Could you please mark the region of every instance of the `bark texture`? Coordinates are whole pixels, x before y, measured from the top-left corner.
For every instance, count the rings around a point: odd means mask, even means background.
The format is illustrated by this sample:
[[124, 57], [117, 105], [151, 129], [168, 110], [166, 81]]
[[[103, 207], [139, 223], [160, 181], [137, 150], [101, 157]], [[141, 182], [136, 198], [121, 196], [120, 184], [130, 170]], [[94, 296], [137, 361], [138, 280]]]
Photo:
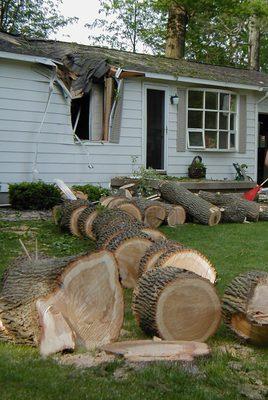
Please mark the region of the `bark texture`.
[[257, 15], [253, 15], [250, 17], [249, 24], [249, 47], [248, 51], [249, 57], [249, 69], [252, 70], [259, 71], [260, 67], [260, 37], [261, 39], [260, 23], [258, 19]]
[[59, 221], [59, 223], [60, 227], [64, 230], [70, 231], [70, 223], [72, 212], [78, 208], [82, 206], [82, 207], [87, 206], [89, 205], [88, 201], [80, 199], [76, 199], [78, 200], [67, 200], [62, 204], [61, 209], [61, 217]]
[[167, 201], [173, 204], [181, 205], [186, 211], [198, 221], [203, 224], [212, 226], [218, 224], [221, 218], [221, 213], [219, 208], [205, 200], [194, 194], [185, 188], [173, 182], [164, 182], [160, 187], [160, 191], [163, 198]]
[[172, 4], [169, 9], [168, 17], [167, 34], [166, 43], [165, 56], [171, 58], [180, 59], [184, 57], [185, 51], [185, 47], [186, 33], [188, 21], [188, 15], [185, 9], [181, 6], [177, 4]]
[[223, 318], [228, 327], [242, 339], [248, 340], [254, 343], [261, 344], [268, 344], [268, 273], [263, 271], [251, 271], [237, 276], [230, 284], [225, 291], [222, 301]]
[[260, 204], [259, 213], [259, 220], [262, 221], [268, 221], [268, 205], [264, 204]]
[[197, 340], [202, 342], [215, 333], [219, 325], [221, 317], [221, 308], [219, 299], [214, 287], [209, 281], [201, 278], [191, 272], [171, 267], [154, 269], [146, 273], [140, 278], [134, 291], [132, 308], [137, 321], [143, 331], [148, 334], [157, 336], [167, 340]]

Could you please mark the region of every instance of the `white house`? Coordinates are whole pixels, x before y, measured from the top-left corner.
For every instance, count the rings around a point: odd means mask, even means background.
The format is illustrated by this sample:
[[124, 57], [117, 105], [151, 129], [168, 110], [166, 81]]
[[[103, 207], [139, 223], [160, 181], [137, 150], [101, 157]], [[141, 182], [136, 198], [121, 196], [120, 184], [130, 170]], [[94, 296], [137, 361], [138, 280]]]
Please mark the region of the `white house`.
[[248, 165], [247, 173], [255, 180], [264, 178], [264, 155], [268, 145], [268, 74], [233, 68], [208, 65], [148, 55], [131, 53], [70, 43], [39, 40], [27, 40], [20, 37], [0, 33], [0, 182], [1, 192], [7, 192], [9, 183], [39, 179], [50, 182], [57, 178], [63, 179], [67, 184], [90, 183], [108, 186], [111, 177], [131, 174], [133, 169], [143, 165], [177, 176], [185, 176], [189, 165], [195, 155], [201, 155], [207, 167], [207, 178], [218, 179], [233, 179], [235, 175], [233, 162]]

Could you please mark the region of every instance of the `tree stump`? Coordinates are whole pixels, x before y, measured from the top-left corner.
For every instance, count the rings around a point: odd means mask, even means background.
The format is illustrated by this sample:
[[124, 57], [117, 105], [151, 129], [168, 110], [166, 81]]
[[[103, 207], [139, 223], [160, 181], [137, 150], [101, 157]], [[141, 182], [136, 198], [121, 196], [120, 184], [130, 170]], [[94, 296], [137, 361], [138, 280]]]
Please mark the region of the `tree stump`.
[[0, 340], [21, 344], [40, 346], [43, 355], [47, 355], [65, 348], [74, 348], [74, 343], [89, 349], [104, 345], [118, 338], [123, 321], [124, 310], [122, 289], [119, 280], [117, 263], [111, 252], [101, 251], [77, 257], [71, 257], [59, 259], [45, 259], [30, 261], [24, 258], [16, 260], [16, 264], [5, 271], [3, 281], [3, 288], [0, 300]]
[[268, 344], [268, 273], [263, 271], [251, 271], [237, 276], [230, 284], [225, 291], [222, 301], [223, 318], [228, 327], [242, 339], [261, 345]]
[[162, 338], [166, 340], [192, 340], [201, 342], [205, 341], [217, 331], [221, 318], [221, 304], [215, 289], [213, 285], [207, 280], [202, 278], [191, 272], [171, 267], [154, 269], [146, 273], [140, 278], [134, 291], [132, 308], [137, 321], [142, 330], [149, 335], [154, 335]]
[[202, 224], [212, 226], [218, 224], [221, 218], [221, 213], [218, 207], [210, 203], [198, 196], [192, 193], [184, 187], [180, 186], [176, 183], [172, 182], [164, 182], [160, 187], [161, 197], [162, 195], [163, 199], [173, 204], [180, 205], [192, 216], [198, 221]]

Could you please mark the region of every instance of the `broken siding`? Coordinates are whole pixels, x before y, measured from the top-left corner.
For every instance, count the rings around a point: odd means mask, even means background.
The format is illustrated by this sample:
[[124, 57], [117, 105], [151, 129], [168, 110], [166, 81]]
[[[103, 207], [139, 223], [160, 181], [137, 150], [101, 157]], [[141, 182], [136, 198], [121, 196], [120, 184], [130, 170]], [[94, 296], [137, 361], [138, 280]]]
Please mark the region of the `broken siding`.
[[[203, 161], [207, 167], [207, 179], [222, 179], [226, 178], [230, 179], [234, 179], [235, 175], [235, 171], [232, 164], [235, 162], [248, 165], [247, 174], [256, 179], [256, 117], [255, 108], [256, 98], [250, 93], [247, 94], [247, 134], [246, 153], [242, 154], [238, 152], [227, 152], [193, 151], [187, 150], [184, 152], [177, 152], [176, 148], [178, 115], [176, 106], [169, 104], [169, 110], [168, 155], [168, 164], [167, 173], [171, 175], [180, 176], [188, 176], [188, 167], [191, 163], [193, 158], [197, 155], [201, 155]], [[176, 87], [174, 86], [169, 86], [170, 91], [169, 96], [174, 95]]]
[[[87, 143], [86, 148], [89, 154], [89, 158], [80, 144], [74, 144], [71, 123], [69, 102], [63, 97], [59, 88], [55, 86], [46, 118], [40, 136], [37, 168], [39, 172], [39, 178], [50, 183], [55, 177], [63, 179], [69, 184], [90, 182], [96, 184], [108, 185], [112, 176], [123, 175], [131, 173], [131, 156], [138, 156], [138, 165], [141, 161], [141, 107], [139, 110], [136, 104], [141, 104], [141, 82], [126, 82], [124, 92], [124, 103], [120, 144], [103, 143]], [[48, 96], [48, 78], [35, 72], [32, 64], [12, 61], [1, 61], [0, 70], [0, 183], [4, 192], [8, 183], [31, 180], [37, 133], [40, 125]], [[94, 169], [88, 169], [88, 162], [94, 164]], [[44, 66], [44, 72], [48, 70]]]

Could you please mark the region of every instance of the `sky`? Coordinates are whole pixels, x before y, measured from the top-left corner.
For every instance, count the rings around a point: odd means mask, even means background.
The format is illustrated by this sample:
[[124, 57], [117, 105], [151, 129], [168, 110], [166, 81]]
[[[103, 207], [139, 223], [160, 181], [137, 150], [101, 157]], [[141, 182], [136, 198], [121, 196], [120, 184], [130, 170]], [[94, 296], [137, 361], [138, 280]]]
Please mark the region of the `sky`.
[[52, 36], [53, 39], [64, 41], [69, 41], [76, 42], [84, 44], [88, 44], [88, 37], [90, 33], [89, 29], [84, 27], [84, 23], [92, 23], [98, 16], [99, 4], [99, 0], [63, 0], [60, 8], [59, 6], [59, 11], [66, 17], [73, 17], [75, 16], [79, 18], [79, 22], [64, 28], [60, 29], [58, 33]]

